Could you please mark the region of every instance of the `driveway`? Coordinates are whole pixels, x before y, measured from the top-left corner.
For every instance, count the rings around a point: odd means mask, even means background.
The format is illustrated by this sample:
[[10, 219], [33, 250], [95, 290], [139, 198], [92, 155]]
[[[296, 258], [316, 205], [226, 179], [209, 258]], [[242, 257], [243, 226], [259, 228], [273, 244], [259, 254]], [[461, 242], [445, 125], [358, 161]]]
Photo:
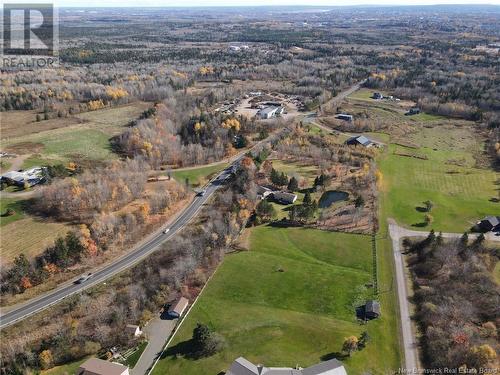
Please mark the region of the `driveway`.
[[130, 370], [130, 375], [145, 375], [153, 364], [158, 356], [160, 355], [164, 346], [174, 329], [177, 323], [177, 319], [168, 320], [157, 317], [152, 320], [143, 330], [143, 331], [147, 338], [148, 344], [134, 368]]
[[[415, 231], [399, 226], [394, 219], [388, 219], [389, 225], [389, 232], [392, 242], [395, 266], [398, 297], [400, 311], [401, 327], [405, 362], [404, 363], [406, 369], [411, 370], [418, 368], [418, 345], [413, 330], [408, 298], [407, 284], [405, 268], [406, 266], [401, 250], [401, 239], [408, 237], [426, 237], [429, 232]], [[487, 241], [491, 241], [500, 242], [500, 236], [496, 236], [492, 233], [486, 233], [485, 237]], [[442, 233], [442, 238], [460, 238], [464, 233]], [[468, 234], [470, 240], [476, 238], [479, 234]]]

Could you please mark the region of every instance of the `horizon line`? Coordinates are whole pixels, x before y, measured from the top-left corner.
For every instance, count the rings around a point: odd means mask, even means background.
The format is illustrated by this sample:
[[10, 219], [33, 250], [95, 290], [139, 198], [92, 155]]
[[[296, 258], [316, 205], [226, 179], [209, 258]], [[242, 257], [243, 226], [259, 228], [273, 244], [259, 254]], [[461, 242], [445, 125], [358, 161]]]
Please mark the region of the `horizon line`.
[[384, 3], [378, 4], [357, 4], [353, 5], [349, 4], [327, 5], [294, 4], [264, 5], [265, 4], [251, 5], [238, 4], [230, 5], [215, 4], [199, 5], [149, 5], [145, 6], [135, 5], [94, 5], [90, 6], [68, 5], [56, 5], [59, 9], [70, 8], [84, 9], [103, 8], [138, 8], [142, 9], [153, 8], [162, 8], [166, 9], [171, 8], [266, 8], [289, 7], [325, 8], [345, 8], [354, 7], [358, 8], [363, 7], [428, 7], [451, 6], [495, 6], [500, 7], [500, 3], [498, 4], [485, 2], [480, 3], [476, 3], [471, 0], [471, 2], [465, 3], [447, 3], [425, 4], [407, 4], [403, 3], [395, 4], [388, 4]]

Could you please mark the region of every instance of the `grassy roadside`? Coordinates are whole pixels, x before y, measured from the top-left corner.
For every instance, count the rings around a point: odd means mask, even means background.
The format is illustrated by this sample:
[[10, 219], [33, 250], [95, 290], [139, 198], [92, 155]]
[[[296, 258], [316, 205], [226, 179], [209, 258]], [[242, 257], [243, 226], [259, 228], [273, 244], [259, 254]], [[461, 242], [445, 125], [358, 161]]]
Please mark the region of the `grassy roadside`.
[[211, 177], [228, 166], [229, 164], [225, 162], [221, 162], [216, 164], [204, 167], [196, 168], [192, 168], [175, 171], [175, 170], [171, 172], [172, 177], [180, 183], [184, 183], [186, 180], [189, 181], [189, 185], [192, 187], [197, 187], [205, 185]]
[[[397, 339], [397, 322], [392, 302], [388, 302], [393, 296], [389, 293], [382, 295], [383, 317], [366, 325], [357, 323], [355, 316], [355, 307], [372, 297], [374, 291], [364, 286], [371, 281], [371, 245], [369, 236], [327, 232], [310, 229], [294, 228], [280, 229], [269, 227], [258, 227], [251, 230], [249, 241], [250, 251], [228, 255], [178, 332], [166, 354], [159, 362], [153, 373], [214, 374], [226, 370], [234, 359], [242, 355], [253, 361], [272, 366], [307, 366], [332, 357], [342, 358], [350, 374], [362, 374], [367, 371], [376, 374], [393, 372], [399, 365], [399, 349]], [[193, 329], [197, 322], [207, 324], [225, 337], [227, 344], [223, 351], [211, 357], [197, 360], [190, 359], [187, 350]], [[372, 338], [366, 349], [344, 358], [340, 352], [344, 338], [350, 335], [357, 335], [366, 330]], [[384, 280], [391, 275], [384, 275]]]

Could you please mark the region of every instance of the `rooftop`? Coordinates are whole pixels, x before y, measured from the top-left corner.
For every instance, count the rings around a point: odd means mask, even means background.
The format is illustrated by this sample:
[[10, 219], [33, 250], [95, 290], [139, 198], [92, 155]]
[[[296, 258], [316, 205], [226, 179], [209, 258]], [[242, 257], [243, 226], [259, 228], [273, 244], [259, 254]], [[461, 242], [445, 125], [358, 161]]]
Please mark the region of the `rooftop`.
[[242, 357], [238, 357], [233, 363], [228, 371], [227, 375], [319, 375], [323, 374], [334, 375], [347, 375], [346, 371], [341, 362], [335, 359], [328, 360], [304, 369], [299, 369], [275, 367], [265, 367], [261, 365], [256, 365]]
[[81, 365], [80, 366], [77, 372], [77, 375], [121, 375], [128, 372], [128, 367], [122, 365], [117, 363], [114, 363], [96, 358], [90, 358]]

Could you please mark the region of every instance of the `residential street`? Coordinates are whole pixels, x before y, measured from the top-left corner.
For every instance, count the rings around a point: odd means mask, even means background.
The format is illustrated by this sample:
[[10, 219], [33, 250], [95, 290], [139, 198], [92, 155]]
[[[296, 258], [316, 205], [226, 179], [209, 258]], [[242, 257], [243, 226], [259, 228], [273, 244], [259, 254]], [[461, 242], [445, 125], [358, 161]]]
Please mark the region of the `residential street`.
[[[418, 348], [417, 341], [414, 334], [409, 306], [406, 275], [405, 269], [406, 265], [401, 249], [401, 240], [406, 237], [424, 237], [428, 235], [428, 232], [417, 231], [404, 228], [400, 226], [392, 219], [388, 219], [389, 225], [389, 232], [392, 242], [396, 275], [398, 298], [398, 303], [400, 308], [401, 330], [405, 362], [405, 368], [411, 370], [419, 367], [418, 352]], [[500, 242], [500, 236], [496, 236], [492, 233], [488, 233], [484, 235], [488, 241]], [[459, 238], [464, 234], [460, 233], [442, 233], [443, 238]], [[469, 234], [470, 239], [476, 238], [478, 234]]]
[[174, 329], [177, 323], [178, 319], [168, 320], [162, 319], [159, 317], [155, 317], [143, 330], [143, 331], [147, 338], [148, 344], [137, 363], [130, 372], [131, 375], [143, 375], [147, 374], [148, 370], [153, 364], [157, 357], [160, 355], [164, 345]]

